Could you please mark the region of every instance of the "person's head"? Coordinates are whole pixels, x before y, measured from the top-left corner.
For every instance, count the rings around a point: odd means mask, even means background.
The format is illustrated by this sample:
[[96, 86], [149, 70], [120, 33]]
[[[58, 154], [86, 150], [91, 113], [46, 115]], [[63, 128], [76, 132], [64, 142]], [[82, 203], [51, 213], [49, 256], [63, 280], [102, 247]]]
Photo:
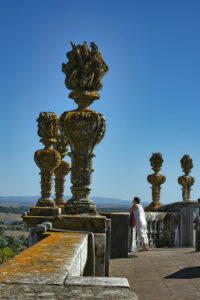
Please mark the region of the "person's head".
[[134, 197], [133, 202], [133, 204], [138, 205], [136, 204], [140, 204], [140, 198], [138, 197]]

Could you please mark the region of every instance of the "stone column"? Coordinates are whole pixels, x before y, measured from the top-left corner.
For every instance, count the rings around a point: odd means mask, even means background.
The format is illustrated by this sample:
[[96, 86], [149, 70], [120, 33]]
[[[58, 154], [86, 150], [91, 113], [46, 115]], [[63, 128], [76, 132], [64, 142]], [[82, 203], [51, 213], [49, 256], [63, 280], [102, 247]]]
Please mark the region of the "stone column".
[[180, 161], [182, 169], [185, 174], [185, 175], [179, 177], [178, 180], [178, 182], [181, 186], [182, 184], [182, 195], [183, 201], [187, 202], [190, 201], [190, 197], [191, 187], [194, 183], [195, 181], [194, 177], [190, 176], [189, 173], [190, 173], [192, 168], [193, 168], [193, 162], [189, 155], [184, 155]]
[[64, 200], [65, 180], [66, 175], [70, 172], [70, 164], [63, 160], [63, 159], [66, 155], [66, 153], [68, 150], [68, 144], [65, 138], [65, 137], [60, 134], [59, 134], [57, 138], [57, 143], [54, 144], [54, 149], [58, 151], [60, 154], [62, 159], [59, 165], [55, 170], [54, 172], [55, 176], [55, 191], [56, 197], [55, 202], [58, 207], [61, 207], [62, 211], [67, 202]]
[[66, 214], [88, 214], [95, 215], [97, 214], [96, 207], [93, 201], [89, 199], [90, 187], [93, 169], [92, 166], [93, 157], [94, 157], [93, 151], [96, 145], [103, 139], [106, 128], [106, 123], [105, 118], [102, 114], [90, 109], [91, 104], [101, 96], [96, 92], [102, 88], [102, 82], [101, 78], [105, 75], [108, 70], [107, 66], [103, 60], [101, 53], [98, 48], [94, 43], [91, 43], [91, 51], [88, 47], [87, 43], [85, 41], [82, 45], [77, 46], [72, 42], [72, 51], [68, 52], [67, 56], [69, 60], [67, 64], [63, 64], [62, 69], [66, 75], [65, 84], [68, 89], [73, 90], [70, 94], [69, 97], [73, 99], [78, 106], [78, 108], [72, 111], [67, 111], [62, 114], [60, 118], [60, 124], [65, 136], [69, 143], [71, 148], [71, 152], [69, 155], [71, 158], [71, 179], [72, 185], [71, 189], [73, 197], [66, 203]]
[[161, 168], [163, 161], [161, 153], [153, 153], [151, 159], [150, 157], [150, 161], [152, 168], [152, 169], [154, 172], [154, 174], [149, 175], [148, 174], [147, 179], [150, 184], [152, 184], [152, 203], [147, 207], [146, 207], [145, 211], [154, 211], [158, 208], [162, 206], [162, 205], [160, 202], [160, 196], [161, 184], [162, 184], [166, 181], [166, 177], [158, 172], [162, 169]]
[[51, 210], [54, 214], [58, 212], [58, 208], [56, 206], [54, 201], [51, 197], [52, 191], [53, 176], [54, 170], [60, 163], [61, 159], [59, 152], [51, 148], [51, 145], [56, 142], [56, 137], [58, 126], [58, 118], [56, 114], [51, 112], [41, 112], [37, 120], [38, 124], [38, 134], [41, 138], [40, 140], [44, 145], [44, 149], [35, 152], [34, 159], [37, 165], [40, 169], [41, 179], [41, 197], [38, 201], [36, 207], [30, 209], [31, 214], [38, 215], [43, 211], [42, 214], [48, 210], [37, 209], [40, 208], [56, 208], [53, 210]]

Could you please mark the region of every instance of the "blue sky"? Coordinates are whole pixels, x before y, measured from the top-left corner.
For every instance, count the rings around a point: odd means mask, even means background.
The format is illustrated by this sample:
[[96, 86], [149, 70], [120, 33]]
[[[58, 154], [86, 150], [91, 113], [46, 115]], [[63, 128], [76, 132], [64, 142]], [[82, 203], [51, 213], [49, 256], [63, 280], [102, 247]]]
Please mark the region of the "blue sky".
[[[200, 2], [196, 0], [191, 1], [179, 0], [158, 1], [154, 0], [134, 1], [106, 1], [28, 0], [3, 0], [0, 5], [0, 31], [1, 45], [0, 49], [1, 113], [0, 123], [1, 135], [0, 195], [38, 195], [40, 191], [40, 183], [39, 170], [33, 160], [34, 151], [42, 148], [37, 135], [36, 118], [41, 111], [52, 111], [58, 114], [76, 107], [68, 97], [69, 92], [64, 85], [64, 75], [61, 71], [61, 63], [67, 61], [65, 54], [71, 49], [70, 41], [78, 43], [95, 41], [109, 67], [109, 73], [103, 78], [104, 88], [100, 91], [101, 99], [93, 104], [92, 108], [104, 114], [107, 121], [107, 130], [105, 138], [95, 149], [94, 169], [91, 195], [124, 199], [130, 199], [136, 195], [141, 197], [143, 201], [151, 201], [151, 188], [146, 179], [147, 175], [152, 173], [149, 162], [152, 152], [162, 152], [164, 161], [162, 172], [167, 178], [161, 192], [161, 202], [181, 201], [181, 189], [177, 182], [177, 177], [183, 174], [179, 162], [183, 154], [189, 154], [194, 162], [193, 176], [197, 179], [191, 194], [193, 200], [200, 197], [200, 139], [199, 135], [200, 85]], [[66, 195], [70, 194], [70, 181], [68, 177], [66, 184]]]

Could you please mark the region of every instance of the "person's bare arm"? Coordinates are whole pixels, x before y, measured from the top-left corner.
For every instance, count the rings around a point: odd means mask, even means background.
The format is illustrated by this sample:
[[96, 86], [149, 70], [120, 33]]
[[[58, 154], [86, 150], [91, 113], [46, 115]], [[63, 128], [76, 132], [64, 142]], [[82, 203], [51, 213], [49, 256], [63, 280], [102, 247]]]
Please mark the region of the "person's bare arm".
[[129, 212], [133, 212], [134, 208], [133, 206], [127, 211]]

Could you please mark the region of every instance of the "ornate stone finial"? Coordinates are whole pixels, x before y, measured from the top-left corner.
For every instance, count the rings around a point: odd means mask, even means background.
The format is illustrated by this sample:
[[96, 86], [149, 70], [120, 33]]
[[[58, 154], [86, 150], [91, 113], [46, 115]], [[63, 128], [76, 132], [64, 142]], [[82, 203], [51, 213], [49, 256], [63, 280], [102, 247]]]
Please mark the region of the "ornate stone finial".
[[152, 184], [152, 203], [144, 210], [149, 211], [154, 211], [158, 208], [162, 206], [159, 200], [160, 200], [160, 196], [161, 184], [162, 184], [166, 181], [166, 177], [163, 175], [158, 173], [161, 169], [163, 161], [162, 154], [160, 153], [153, 153], [150, 159], [150, 161], [154, 174], [149, 175], [148, 174], [147, 179], [150, 184]]
[[72, 185], [71, 189], [73, 196], [67, 203], [66, 208], [66, 212], [69, 214], [97, 214], [96, 208], [94, 204], [89, 198], [91, 179], [93, 170], [92, 165], [92, 161], [94, 156], [93, 152], [94, 148], [103, 138], [105, 133], [106, 127], [105, 117], [100, 113], [93, 111], [89, 107], [92, 102], [100, 97], [96, 91], [102, 88], [102, 77], [108, 70], [108, 68], [104, 61], [100, 52], [95, 44], [91, 43], [92, 50], [89, 49], [86, 42], [81, 45], [76, 46], [73, 42], [72, 44], [73, 50], [67, 53], [69, 60], [68, 64], [64, 64], [62, 69], [66, 76], [66, 80], [65, 81], [67, 88], [75, 90], [68, 96], [71, 98], [78, 104], [78, 108], [73, 111], [68, 111], [63, 113], [60, 118], [60, 124], [63, 132], [71, 147], [71, 152], [69, 155], [71, 158], [71, 179]]
[[156, 173], [158, 173], [162, 166], [163, 162], [162, 154], [158, 152], [159, 153], [153, 153], [150, 159], [149, 158], [152, 168], [152, 170]]
[[181, 159], [180, 161], [181, 165], [182, 168], [184, 173], [186, 174], [184, 175], [188, 175], [191, 171], [193, 167], [193, 162], [189, 155], [184, 155]]
[[60, 133], [57, 136], [57, 141], [54, 145], [54, 149], [58, 151], [60, 154], [62, 159], [59, 165], [55, 170], [54, 172], [55, 174], [55, 189], [56, 197], [55, 202], [58, 207], [64, 208], [66, 202], [64, 199], [64, 192], [65, 186], [64, 184], [66, 180], [65, 181], [65, 177], [70, 171], [70, 164], [64, 161], [63, 159], [66, 155], [66, 153], [68, 150], [68, 143], [65, 137]]
[[36, 151], [34, 157], [35, 162], [41, 171], [41, 197], [37, 203], [37, 207], [54, 207], [56, 206], [54, 201], [51, 197], [52, 192], [53, 174], [54, 170], [59, 164], [61, 160], [60, 153], [55, 150], [51, 149], [51, 145], [56, 142], [56, 138], [58, 127], [58, 122], [59, 120], [56, 114], [52, 112], [41, 112], [37, 120], [38, 124], [38, 134], [41, 138], [40, 141], [44, 144], [45, 148], [41, 150]]
[[178, 182], [181, 186], [182, 184], [182, 195], [183, 201], [187, 201], [186, 202], [190, 201], [190, 197], [191, 187], [194, 183], [195, 181], [194, 177], [190, 176], [189, 174], [191, 171], [193, 167], [193, 162], [189, 155], [184, 155], [180, 161], [182, 169], [185, 174], [185, 175], [179, 177], [178, 180]]
[[105, 63], [102, 57], [101, 53], [95, 43], [91, 42], [91, 51], [88, 47], [87, 43], [85, 42], [81, 45], [76, 45], [72, 41], [72, 50], [66, 54], [69, 60], [67, 64], [62, 63], [62, 71], [66, 74], [65, 85], [69, 89], [74, 91], [70, 93], [69, 97], [73, 99], [78, 104], [80, 109], [85, 108], [89, 105], [95, 100], [100, 98], [99, 93], [95, 92], [103, 88], [102, 77], [108, 72], [108, 67]]

